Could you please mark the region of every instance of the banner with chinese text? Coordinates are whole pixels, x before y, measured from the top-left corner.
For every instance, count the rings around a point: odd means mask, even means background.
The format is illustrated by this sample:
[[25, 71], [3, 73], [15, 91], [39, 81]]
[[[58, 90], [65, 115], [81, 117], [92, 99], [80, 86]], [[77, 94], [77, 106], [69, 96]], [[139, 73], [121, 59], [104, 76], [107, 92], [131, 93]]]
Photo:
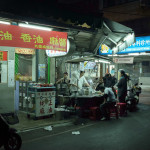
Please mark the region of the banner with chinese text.
[[35, 54], [35, 50], [33, 49], [19, 48], [15, 48], [15, 53], [22, 54], [31, 54], [31, 55]]
[[[136, 37], [136, 42], [130, 46], [123, 50], [117, 53], [118, 54], [134, 53], [141, 52], [145, 52], [150, 51], [150, 36], [144, 36], [140, 37]], [[112, 55], [112, 51], [111, 48], [110, 50], [108, 46], [104, 45], [103, 44], [100, 48], [99, 46], [99, 55]]]
[[18, 26], [12, 25], [6, 25], [0, 24], [0, 46], [19, 47], [25, 48], [40, 49], [44, 49], [44, 50], [48, 49], [53, 50], [66, 52], [67, 50], [67, 32], [47, 31], [36, 29], [32, 29]]
[[122, 64], [133, 64], [134, 58], [135, 57], [129, 57], [125, 58], [113, 58], [113, 62], [115, 63]]

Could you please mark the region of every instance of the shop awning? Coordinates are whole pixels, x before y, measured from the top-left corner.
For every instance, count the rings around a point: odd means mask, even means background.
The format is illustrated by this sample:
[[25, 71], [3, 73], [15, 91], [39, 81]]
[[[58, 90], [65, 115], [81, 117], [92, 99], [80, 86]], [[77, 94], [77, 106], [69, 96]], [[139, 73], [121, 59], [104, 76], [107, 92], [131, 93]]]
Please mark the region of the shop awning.
[[135, 38], [134, 31], [130, 28], [114, 21], [112, 21], [108, 19], [104, 18], [102, 30], [101, 34], [102, 34], [99, 42], [100, 48], [103, 44], [104, 45], [108, 46], [108, 48], [113, 50], [114, 53], [120, 52], [121, 51], [128, 47], [135, 42]]
[[70, 60], [67, 60], [66, 63], [77, 63], [86, 61], [90, 61], [101, 60], [112, 61], [110, 59], [102, 56], [90, 56], [88, 57], [89, 56], [86, 57], [74, 58]]
[[102, 27], [98, 29], [93, 32], [88, 32], [80, 31], [76, 34], [74, 36], [74, 42], [77, 48], [75, 52], [81, 56], [88, 56], [87, 53], [89, 53], [95, 55], [99, 55], [98, 51], [103, 45], [107, 45], [104, 48], [109, 47], [107, 48], [113, 50], [114, 53], [120, 52], [121, 51], [128, 47], [135, 42], [135, 38], [134, 31], [130, 28], [121, 24], [110, 20], [105, 18], [103, 18], [103, 20]]

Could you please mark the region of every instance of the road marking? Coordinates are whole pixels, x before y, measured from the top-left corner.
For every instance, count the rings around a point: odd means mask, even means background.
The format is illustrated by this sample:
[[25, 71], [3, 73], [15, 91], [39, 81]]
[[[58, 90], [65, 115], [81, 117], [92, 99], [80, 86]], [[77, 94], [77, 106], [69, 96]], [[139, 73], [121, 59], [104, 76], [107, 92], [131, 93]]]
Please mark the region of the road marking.
[[92, 126], [98, 123], [92, 123], [94, 124], [85, 125], [81, 127], [68, 130], [67, 130], [63, 132], [57, 133], [52, 135], [48, 135], [37, 138], [25, 141], [21, 142], [24, 144], [33, 142], [46, 138], [59, 135], [70, 132], [74, 130], [78, 130], [86, 127]]
[[64, 123], [53, 125], [45, 125], [40, 127], [36, 127], [24, 130], [20, 131], [22, 130], [18, 130], [17, 133], [22, 133], [36, 130], [41, 129], [42, 129], [47, 126], [57, 127], [71, 125], [73, 123], [71, 122], [66, 122], [68, 123]]

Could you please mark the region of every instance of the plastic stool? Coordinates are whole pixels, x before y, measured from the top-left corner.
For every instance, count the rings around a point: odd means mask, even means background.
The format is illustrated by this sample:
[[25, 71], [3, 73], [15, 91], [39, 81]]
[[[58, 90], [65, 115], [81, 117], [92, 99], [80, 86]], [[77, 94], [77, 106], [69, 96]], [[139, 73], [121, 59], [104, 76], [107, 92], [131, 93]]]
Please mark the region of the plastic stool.
[[77, 115], [82, 118], [86, 117], [87, 116], [88, 116], [85, 108], [84, 107], [76, 106], [75, 105], [75, 110]]
[[91, 120], [95, 120], [100, 119], [100, 108], [98, 107], [92, 107], [88, 108], [90, 109], [89, 117]]
[[117, 120], [119, 118], [118, 113], [118, 109], [116, 105], [111, 105], [113, 106], [110, 106], [108, 110], [109, 112], [109, 116], [112, 117], [116, 117]]
[[117, 103], [118, 111], [120, 116], [128, 115], [127, 114], [127, 108], [126, 103]]

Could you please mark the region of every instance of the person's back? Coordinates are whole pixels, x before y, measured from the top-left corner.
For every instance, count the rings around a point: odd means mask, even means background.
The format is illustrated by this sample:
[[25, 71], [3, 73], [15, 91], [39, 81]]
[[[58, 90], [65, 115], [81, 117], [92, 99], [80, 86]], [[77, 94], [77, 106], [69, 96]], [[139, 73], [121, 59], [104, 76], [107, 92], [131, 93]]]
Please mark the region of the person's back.
[[107, 102], [116, 102], [116, 98], [114, 93], [111, 87], [107, 88], [105, 88], [104, 93], [105, 94], [109, 95], [107, 97]]

